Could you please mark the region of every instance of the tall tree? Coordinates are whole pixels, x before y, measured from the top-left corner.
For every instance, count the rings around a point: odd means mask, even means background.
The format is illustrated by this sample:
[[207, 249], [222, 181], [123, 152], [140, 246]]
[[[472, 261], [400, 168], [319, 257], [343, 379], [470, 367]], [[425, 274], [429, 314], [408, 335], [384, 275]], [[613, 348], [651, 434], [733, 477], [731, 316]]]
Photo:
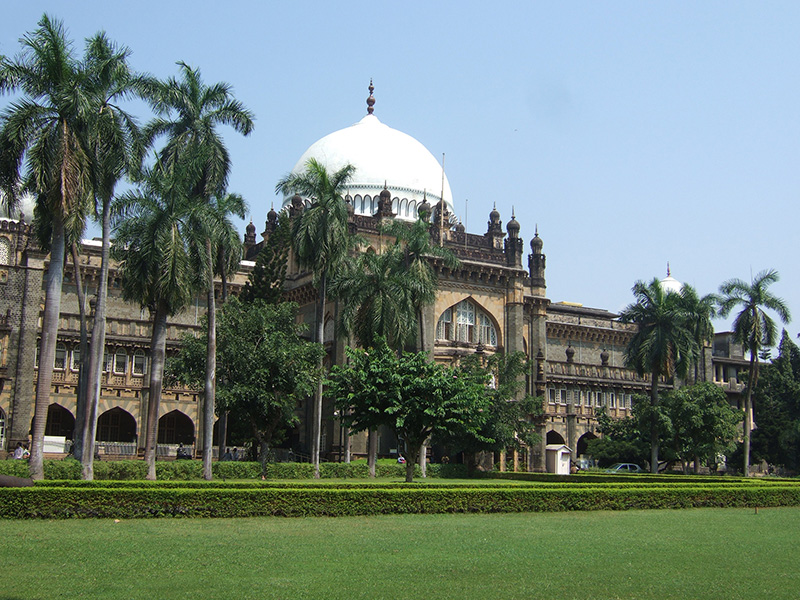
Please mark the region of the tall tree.
[[89, 159], [86, 148], [85, 133], [91, 104], [84, 87], [85, 72], [75, 56], [63, 24], [44, 14], [35, 31], [20, 39], [22, 50], [16, 59], [0, 61], [0, 93], [21, 92], [22, 97], [11, 104], [0, 116], [0, 180], [7, 202], [14, 204], [20, 192], [31, 192], [51, 217], [50, 259], [45, 283], [45, 303], [36, 394], [30, 466], [31, 477], [35, 479], [43, 479], [43, 440], [49, 403], [58, 330], [65, 250], [65, 221], [76, 205], [84, 199], [89, 185], [87, 180]]
[[[150, 103], [158, 116], [144, 128], [145, 143], [150, 146], [158, 137], [166, 137], [166, 143], [159, 153], [160, 161], [165, 169], [173, 170], [180, 165], [189, 170], [193, 195], [209, 204], [213, 196], [222, 196], [226, 188], [230, 170], [230, 159], [228, 151], [217, 129], [221, 125], [226, 125], [245, 136], [250, 134], [254, 125], [252, 113], [233, 97], [232, 88], [226, 83], [207, 85], [203, 82], [199, 69], [189, 67], [186, 63], [179, 62], [180, 79], [172, 77], [163, 82], [151, 80], [148, 85]], [[206, 283], [209, 324], [206, 375], [204, 390], [204, 416], [211, 415], [211, 422], [203, 421], [203, 471], [205, 479], [211, 479], [211, 434], [213, 427], [216, 375], [216, 306], [214, 276], [215, 248], [220, 242], [219, 237], [215, 240], [199, 229], [195, 234], [195, 239], [205, 238], [205, 250], [202, 262]]]
[[191, 254], [187, 242], [191, 234], [187, 229], [192, 210], [198, 210], [198, 202], [193, 202], [186, 192], [187, 184], [178, 177], [184, 170], [178, 169], [168, 173], [157, 164], [155, 168], [146, 170], [140, 189], [128, 192], [119, 199], [115, 208], [116, 220], [116, 243], [113, 249], [114, 257], [118, 260], [124, 298], [150, 310], [153, 321], [150, 348], [151, 360], [149, 378], [145, 450], [145, 459], [148, 465], [148, 479], [156, 479], [155, 464], [159, 411], [163, 382], [168, 317], [179, 313], [192, 300], [194, 279]]
[[[302, 339], [302, 327], [296, 323], [297, 306], [289, 303], [270, 304], [260, 298], [250, 302], [240, 302], [235, 296], [220, 310], [218, 348], [219, 384], [217, 392], [221, 410], [227, 410], [249, 424], [258, 447], [260, 460], [264, 464], [273, 445], [282, 439], [287, 429], [298, 421], [295, 412], [297, 401], [312, 393], [319, 375], [317, 368], [318, 356], [324, 352], [321, 346]], [[170, 363], [170, 372], [184, 383], [199, 387], [203, 383], [205, 337], [187, 336], [183, 341], [180, 352]]]
[[659, 381], [661, 377], [685, 376], [690, 365], [697, 360], [699, 350], [690, 319], [681, 304], [681, 296], [673, 292], [665, 292], [658, 280], [654, 279], [648, 284], [638, 280], [633, 287], [635, 302], [624, 309], [620, 314], [620, 322], [637, 324], [637, 330], [625, 350], [625, 362], [628, 367], [636, 370], [641, 377], [648, 373], [651, 379], [650, 401], [651, 409], [651, 429], [650, 433], [651, 455], [651, 472], [658, 473], [659, 429], [657, 417], [659, 401]]
[[86, 86], [92, 106], [87, 134], [87, 142], [95, 214], [100, 221], [102, 230], [101, 266], [97, 289], [90, 357], [82, 353], [83, 367], [87, 369], [86, 386], [79, 405], [82, 410], [79, 419], [84, 425], [76, 431], [80, 439], [76, 456], [82, 462], [82, 478], [89, 480], [93, 479], [94, 446], [96, 433], [103, 361], [105, 349], [107, 298], [111, 226], [111, 205], [118, 182], [127, 174], [131, 174], [136, 168], [134, 162], [140, 138], [139, 129], [135, 119], [121, 107], [120, 101], [138, 95], [141, 78], [134, 74], [128, 65], [129, 49], [118, 46], [108, 39], [104, 33], [99, 33], [87, 42], [85, 67], [87, 74]]
[[409, 279], [409, 291], [416, 314], [417, 325], [419, 329], [418, 350], [424, 351], [426, 342], [424, 333], [425, 325], [423, 317], [424, 307], [435, 301], [438, 284], [438, 278], [431, 264], [431, 259], [440, 260], [448, 269], [456, 269], [460, 262], [449, 249], [432, 243], [429, 224], [422, 216], [410, 225], [400, 221], [393, 221], [385, 228], [385, 232], [396, 237], [403, 247], [403, 267]]
[[752, 426], [752, 397], [758, 381], [759, 369], [758, 355], [761, 350], [775, 345], [777, 341], [777, 330], [775, 322], [766, 311], [773, 311], [783, 323], [788, 323], [791, 318], [789, 308], [783, 300], [770, 292], [768, 288], [779, 280], [779, 273], [774, 270], [766, 270], [757, 274], [750, 284], [742, 280], [734, 278], [723, 283], [720, 288], [720, 316], [727, 317], [734, 309], [739, 309], [733, 323], [733, 331], [736, 341], [743, 344], [750, 354], [743, 429], [744, 445], [743, 471], [745, 476], [749, 476], [750, 452], [750, 445]]
[[288, 257], [291, 244], [291, 222], [286, 212], [277, 213], [276, 226], [264, 243], [256, 258], [254, 267], [241, 294], [241, 299], [246, 302], [251, 302], [259, 298], [264, 300], [271, 304], [276, 304], [280, 302], [283, 295], [283, 287], [288, 264]]
[[485, 393], [486, 373], [449, 368], [431, 361], [426, 353], [403, 353], [399, 355], [382, 340], [378, 341], [373, 349], [348, 350], [348, 365], [332, 367], [329, 383], [331, 392], [339, 409], [348, 409], [343, 420], [357, 432], [386, 425], [406, 444], [406, 482], [413, 481], [414, 468], [424, 443], [431, 435], [446, 432], [480, 436], [480, 429], [488, 413], [489, 402]]
[[717, 314], [719, 299], [715, 294], [710, 294], [700, 297], [695, 289], [687, 284], [683, 284], [680, 294], [680, 302], [681, 308], [686, 314], [690, 328], [698, 345], [699, 354], [693, 365], [694, 369], [694, 383], [701, 381], [700, 370], [706, 369], [704, 348], [713, 341], [714, 330], [712, 320]]
[[[353, 238], [348, 228], [348, 211], [343, 195], [348, 181], [352, 178], [355, 168], [348, 164], [332, 174], [324, 166], [313, 158], [308, 160], [304, 173], [287, 175], [276, 185], [276, 191], [285, 195], [300, 194], [312, 202], [292, 223], [292, 246], [299, 265], [310, 270], [313, 275], [313, 283], [317, 289], [315, 320], [315, 342], [324, 343], [324, 319], [329, 284], [353, 246]], [[321, 378], [314, 396], [312, 444], [312, 457], [316, 478], [319, 478], [323, 386]], [[319, 369], [323, 369], [323, 358], [320, 356]]]

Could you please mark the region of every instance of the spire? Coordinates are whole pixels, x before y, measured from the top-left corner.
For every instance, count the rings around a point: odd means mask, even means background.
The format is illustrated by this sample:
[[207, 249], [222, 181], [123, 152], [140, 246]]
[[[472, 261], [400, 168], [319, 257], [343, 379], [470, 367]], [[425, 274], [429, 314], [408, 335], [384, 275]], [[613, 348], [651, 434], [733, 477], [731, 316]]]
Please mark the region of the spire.
[[670, 265], [668, 260], [667, 262], [667, 277], [671, 276], [670, 269]]
[[366, 101], [368, 106], [367, 111], [369, 115], [373, 115], [374, 109], [375, 99], [373, 95], [374, 89], [372, 78], [370, 78], [370, 82], [369, 89], [370, 94]]

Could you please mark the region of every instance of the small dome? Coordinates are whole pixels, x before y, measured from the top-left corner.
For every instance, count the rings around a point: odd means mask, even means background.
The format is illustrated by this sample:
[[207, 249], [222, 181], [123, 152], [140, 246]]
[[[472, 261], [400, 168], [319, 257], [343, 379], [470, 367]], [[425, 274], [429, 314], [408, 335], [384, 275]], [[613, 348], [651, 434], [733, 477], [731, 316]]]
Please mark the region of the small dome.
[[249, 235], [255, 235], [256, 229], [255, 225], [253, 224], [252, 219], [249, 224], [246, 227], [246, 233]]
[[537, 254], [541, 253], [542, 247], [543, 247], [543, 243], [542, 239], [538, 235], [538, 229], [534, 236], [531, 240], [530, 245], [533, 253]]
[[277, 219], [278, 214], [277, 213], [274, 209], [274, 207], [271, 207], [271, 208], [267, 215], [267, 219], [269, 223], [275, 223]]
[[465, 231], [465, 226], [462, 224], [464, 223], [459, 222], [456, 226], [456, 232], [460, 233], [464, 233]]
[[519, 233], [520, 229], [520, 225], [512, 214], [512, 218], [507, 224], [507, 231], [510, 237], [517, 237]]
[[489, 215], [491, 224], [492, 223], [499, 223], [500, 221], [500, 214], [497, 210], [495, 205]]
[[667, 266], [667, 277], [661, 280], [660, 282], [662, 289], [665, 293], [675, 293], [680, 294], [683, 288], [683, 284], [671, 276], [669, 264]]

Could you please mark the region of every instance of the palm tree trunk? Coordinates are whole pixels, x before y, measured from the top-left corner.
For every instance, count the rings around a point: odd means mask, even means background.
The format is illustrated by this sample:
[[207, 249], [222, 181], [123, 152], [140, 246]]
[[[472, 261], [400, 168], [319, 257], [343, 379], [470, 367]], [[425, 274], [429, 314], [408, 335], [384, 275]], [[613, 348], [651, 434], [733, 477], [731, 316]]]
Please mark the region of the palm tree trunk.
[[50, 259], [45, 290], [45, 302], [36, 393], [31, 453], [29, 464], [31, 478], [35, 480], [44, 479], [43, 462], [43, 441], [49, 405], [59, 321], [65, 249], [65, 237], [63, 220], [54, 214], [52, 225], [52, 235]]
[[368, 461], [369, 477], [374, 478], [376, 477], [376, 467], [378, 434], [377, 429], [370, 429], [368, 432], [368, 447], [367, 451], [368, 455]]
[[83, 451], [81, 459], [82, 469], [82, 479], [87, 480], [93, 480], [93, 465], [99, 402], [103, 362], [105, 351], [106, 319], [110, 242], [110, 199], [103, 200], [102, 228], [101, 267], [96, 295], [96, 301], [92, 335], [91, 355], [89, 361], [87, 376], [87, 389], [82, 446]]
[[[224, 409], [219, 416], [218, 427], [218, 460], [221, 460], [225, 453], [227, 445], [227, 427], [229, 411]], [[223, 264], [220, 269], [222, 287], [221, 288], [221, 304], [226, 304], [228, 297], [228, 291], [227, 278], [224, 266]]]
[[216, 372], [216, 311], [212, 252], [210, 239], [206, 239], [206, 252], [208, 263], [208, 323], [206, 369], [204, 389], [203, 447], [203, 476], [205, 480], [212, 480], [213, 423], [214, 419], [215, 388]]
[[756, 372], [755, 362], [757, 359], [757, 353], [751, 350], [747, 391], [745, 401], [745, 413], [743, 425], [743, 473], [745, 477], [750, 477], [750, 450], [752, 423], [752, 394], [755, 383], [755, 370]]
[[[319, 370], [319, 379], [314, 399], [313, 413], [312, 446], [312, 459], [314, 466], [314, 475], [316, 479], [320, 478], [320, 457], [322, 409], [323, 390], [322, 373], [324, 366], [324, 357], [320, 356], [318, 364]], [[316, 340], [320, 345], [324, 344], [324, 312], [326, 299], [327, 285], [327, 276], [323, 274], [320, 278], [316, 311]]]
[[80, 327], [79, 355], [81, 359], [79, 367], [79, 374], [76, 395], [76, 417], [73, 435], [73, 456], [76, 460], [81, 461], [85, 423], [85, 408], [88, 401], [87, 397], [88, 391], [88, 330], [86, 310], [86, 297], [82, 274], [80, 267], [80, 259], [78, 253], [77, 245], [74, 241], [71, 246], [71, 254], [73, 265], [74, 277], [78, 299]]
[[658, 474], [659, 441], [659, 434], [657, 426], [657, 417], [654, 410], [659, 406], [658, 387], [658, 372], [654, 370], [651, 375], [652, 379], [651, 386], [651, 407], [652, 411], [650, 429], [651, 457], [651, 473]]
[[167, 328], [167, 311], [163, 303], [159, 303], [156, 308], [154, 316], [153, 329], [151, 339], [151, 364], [149, 384], [145, 456], [148, 467], [147, 480], [156, 480], [156, 467], [157, 439], [160, 403], [163, 385], [163, 374], [165, 359], [165, 352]]

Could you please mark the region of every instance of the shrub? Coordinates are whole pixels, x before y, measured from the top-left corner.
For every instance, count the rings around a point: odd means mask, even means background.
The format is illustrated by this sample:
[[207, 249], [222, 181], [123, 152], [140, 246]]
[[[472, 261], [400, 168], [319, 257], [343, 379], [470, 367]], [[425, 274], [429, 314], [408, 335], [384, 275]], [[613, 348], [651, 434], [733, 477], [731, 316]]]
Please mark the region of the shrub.
[[142, 486], [138, 487], [44, 486], [0, 489], [0, 518], [66, 518], [77, 517], [132, 518], [169, 516], [205, 517], [300, 516], [339, 516], [420, 513], [472, 512], [527, 512], [585, 510], [611, 510], [710, 507], [800, 506], [800, 485], [764, 486], [672, 488], [664, 485], [630, 489], [621, 488], [569, 489], [526, 487], [499, 488], [397, 487], [307, 488], [289, 487], [242, 488], [205, 485], [191, 487]]

